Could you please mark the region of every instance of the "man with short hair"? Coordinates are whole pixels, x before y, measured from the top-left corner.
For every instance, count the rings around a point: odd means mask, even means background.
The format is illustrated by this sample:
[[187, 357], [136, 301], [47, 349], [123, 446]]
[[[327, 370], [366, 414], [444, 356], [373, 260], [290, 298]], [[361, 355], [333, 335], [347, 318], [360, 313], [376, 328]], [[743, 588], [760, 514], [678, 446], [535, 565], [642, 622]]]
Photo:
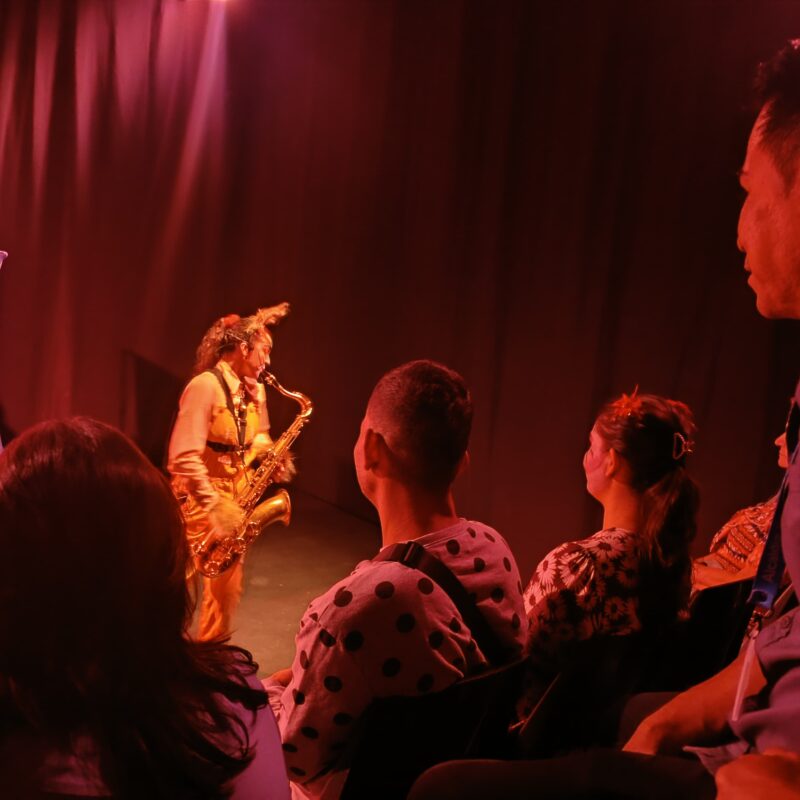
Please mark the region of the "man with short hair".
[[[680, 695], [645, 720], [628, 743], [626, 750], [643, 753], [669, 753], [689, 744], [705, 744], [730, 731], [734, 738], [726, 744], [697, 752], [711, 773], [722, 767], [735, 773], [749, 769], [748, 762], [725, 768], [739, 756], [780, 750], [800, 754], [800, 617], [794, 608], [765, 628], [756, 640], [756, 656], [748, 675], [743, 656], [712, 679]], [[747, 194], [741, 210], [738, 231], [738, 246], [745, 254], [745, 266], [759, 312], [767, 318], [800, 318], [800, 40], [794, 40], [760, 69], [758, 84], [762, 105], [749, 139], [744, 165], [740, 174], [741, 184]], [[788, 430], [789, 448], [794, 450], [788, 469], [789, 488], [781, 519], [781, 545], [787, 569], [795, 587], [800, 586], [800, 462], [795, 431]], [[749, 697], [738, 720], [730, 719], [741, 671]], [[720, 788], [728, 793], [735, 789], [724, 773]], [[800, 403], [800, 383], [794, 401]]]
[[487, 666], [490, 659], [482, 648], [482, 637], [470, 629], [448, 593], [425, 573], [396, 561], [382, 560], [391, 545], [413, 541], [449, 568], [461, 583], [509, 660], [520, 655], [527, 639], [527, 626], [518, 567], [505, 540], [492, 527], [457, 516], [451, 486], [468, 459], [467, 449], [472, 417], [472, 401], [463, 379], [454, 371], [430, 361], [414, 361], [392, 370], [381, 378], [371, 395], [354, 450], [354, 460], [360, 489], [379, 511], [383, 548], [375, 559], [360, 563], [352, 573], [310, 604], [301, 621], [293, 667], [266, 680], [281, 731], [289, 776], [296, 794], [314, 797], [338, 797], [346, 775], [337, 760], [359, 718], [374, 699], [392, 696], [414, 696], [439, 691]]

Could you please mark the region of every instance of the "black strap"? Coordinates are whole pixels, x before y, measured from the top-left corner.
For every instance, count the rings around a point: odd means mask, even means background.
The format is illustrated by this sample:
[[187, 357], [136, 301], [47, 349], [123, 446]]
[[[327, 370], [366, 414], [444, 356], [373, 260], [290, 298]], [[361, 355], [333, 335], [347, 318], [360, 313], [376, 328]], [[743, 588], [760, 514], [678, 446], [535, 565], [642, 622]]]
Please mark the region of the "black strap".
[[382, 550], [372, 561], [394, 561], [421, 572], [428, 576], [448, 594], [484, 654], [493, 666], [498, 666], [508, 661], [510, 655], [509, 648], [503, 645], [495, 632], [486, 620], [460, 581], [448, 567], [415, 541], [397, 543]]
[[237, 432], [239, 446], [238, 450], [243, 457], [245, 447], [246, 425], [247, 421], [246, 412], [246, 405], [243, 400], [240, 406], [240, 411], [244, 408], [244, 414], [237, 414], [235, 408], [231, 391], [221, 371], [217, 366], [208, 371], [210, 371], [217, 379], [224, 393], [226, 399], [226, 403], [234, 422]]
[[[206, 445], [208, 448], [218, 453], [226, 454], [229, 453], [238, 453], [240, 450], [239, 446], [226, 443], [218, 442], [211, 440], [207, 440]], [[249, 449], [250, 444], [245, 443], [245, 449]]]

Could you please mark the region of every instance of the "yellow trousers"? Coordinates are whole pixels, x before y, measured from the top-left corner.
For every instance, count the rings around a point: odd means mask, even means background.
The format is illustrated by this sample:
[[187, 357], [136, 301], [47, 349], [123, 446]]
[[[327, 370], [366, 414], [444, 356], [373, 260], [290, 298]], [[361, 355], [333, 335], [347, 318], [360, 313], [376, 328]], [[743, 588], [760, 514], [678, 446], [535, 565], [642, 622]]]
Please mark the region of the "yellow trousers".
[[243, 578], [243, 557], [240, 557], [233, 566], [217, 577], [211, 578], [203, 577], [203, 590], [197, 639], [203, 641], [230, 635], [232, 618], [241, 599]]

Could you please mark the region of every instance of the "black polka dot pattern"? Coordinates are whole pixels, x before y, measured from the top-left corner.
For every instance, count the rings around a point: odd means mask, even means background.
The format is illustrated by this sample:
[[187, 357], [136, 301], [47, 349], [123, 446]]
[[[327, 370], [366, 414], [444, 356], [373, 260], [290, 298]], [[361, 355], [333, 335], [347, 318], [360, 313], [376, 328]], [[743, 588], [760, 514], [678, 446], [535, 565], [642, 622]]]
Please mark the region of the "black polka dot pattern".
[[416, 621], [413, 615], [409, 613], [404, 613], [397, 618], [396, 625], [397, 630], [401, 633], [409, 633], [415, 628]]
[[385, 660], [382, 666], [382, 672], [385, 677], [394, 677], [401, 671], [401, 662], [396, 658], [390, 658]]
[[376, 596], [381, 599], [388, 599], [392, 597], [395, 591], [394, 585], [388, 581], [383, 581], [376, 586], [375, 591]]
[[353, 596], [351, 592], [344, 588], [340, 588], [337, 592], [334, 598], [334, 604], [338, 607], [344, 607], [348, 605], [352, 600]]
[[345, 649], [350, 652], [354, 652], [360, 649], [364, 643], [364, 637], [362, 633], [358, 631], [351, 631], [345, 636], [344, 643]]
[[333, 647], [336, 641], [335, 637], [326, 630], [324, 629], [319, 632], [319, 639], [324, 646], [329, 647]]
[[[351, 575], [312, 603], [304, 616], [305, 630], [298, 634], [294, 681], [289, 690], [294, 700], [289, 740], [284, 748], [290, 779], [304, 782], [324, 768], [324, 753], [329, 764], [349, 745], [342, 742], [358, 730], [360, 711], [379, 686], [382, 695], [411, 694], [421, 696], [444, 689], [459, 676], [475, 674], [484, 660], [467, 624], [442, 589], [426, 575], [399, 564], [362, 562]], [[490, 528], [473, 524], [454, 527], [442, 536], [430, 537], [432, 551], [460, 577], [468, 595], [480, 606], [505, 643], [521, 643], [527, 623], [521, 600], [514, 588], [519, 576], [514, 559], [502, 539]]]

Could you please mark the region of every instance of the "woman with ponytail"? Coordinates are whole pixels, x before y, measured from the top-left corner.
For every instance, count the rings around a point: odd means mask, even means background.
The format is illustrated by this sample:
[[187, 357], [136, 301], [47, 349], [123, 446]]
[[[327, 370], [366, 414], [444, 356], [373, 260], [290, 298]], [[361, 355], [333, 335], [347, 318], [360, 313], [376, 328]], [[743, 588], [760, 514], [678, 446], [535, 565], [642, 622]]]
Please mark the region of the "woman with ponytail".
[[656, 634], [674, 624], [688, 605], [691, 575], [690, 544], [695, 534], [699, 492], [685, 465], [692, 451], [695, 428], [691, 412], [685, 404], [655, 395], [634, 393], [605, 405], [594, 423], [583, 462], [588, 491], [604, 508], [603, 528], [588, 539], [561, 544], [541, 561], [524, 593], [525, 604], [530, 623], [531, 654], [535, 666], [554, 669], [562, 667], [577, 644], [601, 636], [622, 636], [639, 632]]

